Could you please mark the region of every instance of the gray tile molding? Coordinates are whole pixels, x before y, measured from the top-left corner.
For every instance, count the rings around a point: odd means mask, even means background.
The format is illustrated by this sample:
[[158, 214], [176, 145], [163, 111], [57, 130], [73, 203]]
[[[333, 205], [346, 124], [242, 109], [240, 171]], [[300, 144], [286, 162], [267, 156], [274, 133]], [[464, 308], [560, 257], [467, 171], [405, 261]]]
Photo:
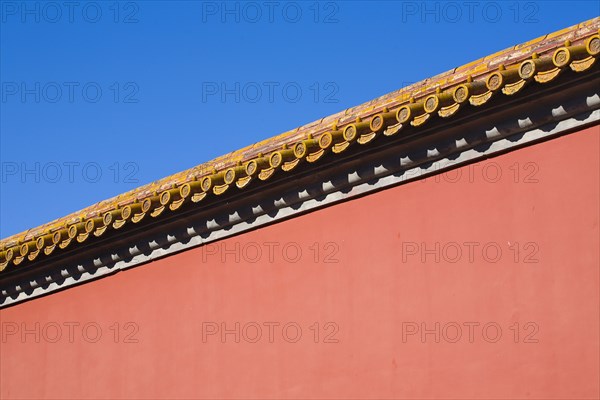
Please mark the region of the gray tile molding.
[[47, 258], [0, 276], [0, 308], [7, 307], [96, 279], [102, 278], [151, 261], [300, 215], [311, 211], [426, 177], [447, 170], [495, 156], [592, 126], [600, 126], [600, 73], [597, 69], [578, 78], [572, 78], [542, 90], [533, 90], [514, 98], [505, 96], [482, 109], [473, 109], [450, 121], [440, 119], [417, 131], [404, 130], [399, 133], [397, 139], [364, 149], [357, 147], [342, 159], [338, 158], [319, 164], [318, 168], [281, 174], [278, 178], [256, 190], [249, 188], [241, 192], [219, 198], [214, 204], [198, 206], [135, 229], [125, 230], [117, 235], [99, 240], [74, 251]]

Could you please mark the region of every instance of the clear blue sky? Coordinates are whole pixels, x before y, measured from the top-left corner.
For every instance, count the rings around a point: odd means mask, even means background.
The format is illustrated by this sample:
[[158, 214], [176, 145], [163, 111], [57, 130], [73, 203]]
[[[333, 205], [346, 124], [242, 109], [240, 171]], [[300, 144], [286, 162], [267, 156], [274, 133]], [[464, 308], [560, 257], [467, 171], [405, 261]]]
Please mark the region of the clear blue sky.
[[0, 1], [0, 24], [0, 238], [12, 235], [152, 181], [212, 159], [217, 156], [315, 120], [508, 47], [600, 15], [599, 1], [488, 1], [444, 2], [394, 1], [250, 2], [192, 1], [172, 2], [152, 1], [40, 2]]

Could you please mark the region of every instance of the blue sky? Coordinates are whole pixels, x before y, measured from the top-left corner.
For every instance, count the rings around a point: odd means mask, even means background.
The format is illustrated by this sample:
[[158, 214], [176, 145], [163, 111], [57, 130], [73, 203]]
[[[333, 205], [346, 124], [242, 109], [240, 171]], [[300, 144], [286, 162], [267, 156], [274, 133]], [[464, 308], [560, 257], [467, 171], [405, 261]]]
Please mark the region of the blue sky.
[[5, 237], [44, 223], [136, 187], [196, 165], [220, 155], [323, 117], [508, 47], [600, 15], [599, 1], [477, 1], [453, 2], [391, 1], [258, 1], [254, 2], [190, 1], [112, 1], [44, 2], [0, 1], [0, 237]]

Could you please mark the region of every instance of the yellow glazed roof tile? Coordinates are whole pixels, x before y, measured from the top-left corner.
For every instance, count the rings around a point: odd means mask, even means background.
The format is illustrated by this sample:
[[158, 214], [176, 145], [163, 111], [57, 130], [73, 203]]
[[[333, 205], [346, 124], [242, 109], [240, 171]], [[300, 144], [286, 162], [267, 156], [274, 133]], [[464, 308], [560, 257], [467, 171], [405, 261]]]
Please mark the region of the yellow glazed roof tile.
[[[270, 166], [269, 158], [286, 147], [291, 150], [292, 159], [317, 163], [322, 155], [332, 150], [333, 141], [320, 139], [326, 137], [336, 126], [339, 131], [351, 128], [364, 134], [359, 144], [367, 146], [371, 138], [393, 126], [392, 135], [409, 125], [419, 126], [432, 117], [449, 118], [452, 114], [438, 114], [439, 105], [442, 101], [456, 109], [466, 104], [481, 106], [494, 96], [502, 96], [503, 74], [511, 74], [511, 79], [549, 82], [563, 69], [570, 68], [577, 72], [587, 72], [597, 60], [600, 49], [600, 17], [517, 45], [384, 95], [361, 105], [355, 106], [219, 157], [213, 160], [103, 201], [79, 211], [0, 241], [0, 274], [24, 266], [49, 254], [73, 248], [93, 237], [107, 234], [123, 225], [113, 224], [114, 218], [121, 219], [123, 223], [141, 223], [167, 212], [176, 213], [181, 205], [201, 206], [203, 199], [219, 195], [228, 190], [242, 190], [248, 182], [266, 171], [283, 167], [274, 160]], [[527, 75], [527, 68], [516, 68], [536, 57], [544, 58], [542, 65], [551, 71], [535, 71]], [[413, 109], [428, 114], [428, 118], [417, 120]], [[349, 142], [357, 138], [340, 137], [338, 133], [335, 140]], [[222, 182], [227, 177], [226, 183], [213, 188], [213, 180]], [[358, 119], [370, 123], [354, 125]], [[296, 167], [297, 162], [287, 166], [290, 170]], [[545, 73], [543, 78], [537, 77], [541, 72]], [[260, 179], [269, 179], [270, 173]], [[481, 96], [481, 91], [487, 91], [485, 96]], [[377, 120], [383, 124], [372, 124]], [[511, 69], [505, 73], [502, 68]], [[290, 159], [289, 150], [285, 156]], [[515, 70], [519, 75], [515, 79]]]

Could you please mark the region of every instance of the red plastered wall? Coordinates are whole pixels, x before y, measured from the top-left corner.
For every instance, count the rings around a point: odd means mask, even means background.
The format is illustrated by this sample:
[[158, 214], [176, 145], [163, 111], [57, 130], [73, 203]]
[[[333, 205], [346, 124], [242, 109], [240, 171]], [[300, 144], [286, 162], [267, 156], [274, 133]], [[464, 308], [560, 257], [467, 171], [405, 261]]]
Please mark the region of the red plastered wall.
[[600, 126], [595, 127], [328, 208], [160, 260], [124, 272], [0, 311], [2, 330], [0, 369], [1, 399], [64, 398], [447, 398], [599, 398], [599, 172]]

